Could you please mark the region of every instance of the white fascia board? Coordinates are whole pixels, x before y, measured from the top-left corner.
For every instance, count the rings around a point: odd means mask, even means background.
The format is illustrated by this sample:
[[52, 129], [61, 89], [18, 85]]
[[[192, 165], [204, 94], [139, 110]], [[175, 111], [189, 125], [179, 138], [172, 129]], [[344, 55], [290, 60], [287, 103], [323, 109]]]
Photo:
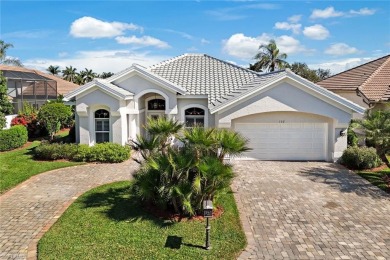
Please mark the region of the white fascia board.
[[208, 95], [178, 95], [177, 98], [180, 99], [207, 99], [208, 97]]
[[95, 82], [93, 81], [92, 81], [88, 83], [84, 85], [83, 85], [76, 89], [70, 92], [64, 96], [64, 100], [65, 99], [69, 100], [78, 95], [84, 92], [93, 87]]
[[173, 92], [179, 93], [183, 95], [186, 93], [186, 90], [180, 86], [165, 79], [145, 68], [137, 64], [133, 64], [131, 67], [119, 73], [108, 79], [109, 82], [111, 83], [115, 81], [122, 81], [119, 79], [124, 78], [128, 75], [133, 72], [137, 72], [148, 80], [149, 80]]
[[95, 80], [88, 83], [72, 92], [68, 93], [64, 98], [68, 99], [69, 100], [74, 97], [78, 96], [86, 92], [94, 87], [97, 87], [105, 92], [118, 99], [132, 99], [132, 95], [126, 95], [115, 90], [108, 86], [107, 86], [100, 82], [96, 80]]

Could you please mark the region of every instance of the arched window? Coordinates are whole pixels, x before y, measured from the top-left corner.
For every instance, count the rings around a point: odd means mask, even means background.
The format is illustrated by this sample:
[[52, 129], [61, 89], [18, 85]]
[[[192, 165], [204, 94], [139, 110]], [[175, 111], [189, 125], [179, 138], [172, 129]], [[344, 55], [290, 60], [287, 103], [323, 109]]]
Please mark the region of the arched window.
[[153, 99], [149, 101], [148, 102], [148, 110], [165, 110], [165, 100], [161, 99]]
[[185, 112], [185, 126], [188, 127], [192, 127], [197, 126], [204, 127], [205, 121], [205, 112], [203, 109], [195, 107], [191, 107], [193, 108], [186, 109]]
[[110, 131], [109, 120], [110, 115], [108, 111], [103, 109], [100, 109], [95, 112], [95, 129], [96, 143], [110, 142], [109, 141], [109, 135]]

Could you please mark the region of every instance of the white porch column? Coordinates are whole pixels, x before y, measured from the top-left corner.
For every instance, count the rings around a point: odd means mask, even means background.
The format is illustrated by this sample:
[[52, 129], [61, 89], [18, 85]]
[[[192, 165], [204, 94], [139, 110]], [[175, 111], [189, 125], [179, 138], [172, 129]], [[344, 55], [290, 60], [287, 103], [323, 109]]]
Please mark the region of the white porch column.
[[121, 126], [121, 144], [123, 145], [127, 143], [128, 141], [128, 131], [127, 114], [127, 109], [125, 108], [120, 108], [119, 110], [120, 114]]
[[134, 113], [130, 113], [129, 116], [129, 123], [128, 121], [129, 127], [129, 138], [135, 140], [140, 133], [139, 120], [139, 114]]

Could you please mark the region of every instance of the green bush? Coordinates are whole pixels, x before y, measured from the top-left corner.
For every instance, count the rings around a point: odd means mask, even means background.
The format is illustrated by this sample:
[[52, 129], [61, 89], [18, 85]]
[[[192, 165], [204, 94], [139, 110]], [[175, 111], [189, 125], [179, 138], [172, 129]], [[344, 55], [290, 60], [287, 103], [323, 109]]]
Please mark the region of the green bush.
[[130, 149], [128, 146], [124, 146], [114, 143], [99, 143], [101, 144], [97, 144], [94, 146], [90, 147], [89, 156], [88, 160], [92, 162], [95, 161], [99, 162], [114, 163], [121, 162], [126, 160], [129, 159], [130, 153]]
[[35, 148], [34, 152], [35, 158], [39, 159], [50, 160], [55, 160], [62, 159], [73, 160], [73, 159], [77, 153], [78, 149], [78, 145], [77, 144], [73, 144], [49, 143], [42, 143], [42, 144]]
[[0, 130], [2, 130], [5, 126], [6, 128], [6, 119], [4, 114], [0, 111]]
[[84, 144], [77, 144], [43, 143], [34, 150], [34, 155], [36, 159], [52, 160], [65, 159], [75, 161], [94, 162], [111, 163], [115, 163], [122, 162], [130, 158], [130, 148], [127, 146], [122, 146], [118, 144], [111, 143], [107, 143], [97, 144], [94, 146], [90, 147]]
[[55, 133], [59, 131], [61, 126], [61, 122], [63, 122], [68, 121], [70, 117], [71, 119], [73, 114], [71, 108], [62, 103], [45, 103], [40, 109], [38, 113], [38, 118], [44, 125], [48, 132], [50, 136], [50, 139], [53, 140], [54, 136]]
[[375, 149], [374, 148], [362, 147], [348, 147], [344, 152], [341, 158], [341, 163], [347, 167], [351, 169], [369, 169], [374, 168], [380, 166], [382, 162], [380, 158], [377, 154]]
[[17, 125], [5, 130], [0, 130], [0, 151], [5, 151], [14, 149], [20, 147], [26, 143], [28, 139], [28, 133], [26, 127], [21, 125]]

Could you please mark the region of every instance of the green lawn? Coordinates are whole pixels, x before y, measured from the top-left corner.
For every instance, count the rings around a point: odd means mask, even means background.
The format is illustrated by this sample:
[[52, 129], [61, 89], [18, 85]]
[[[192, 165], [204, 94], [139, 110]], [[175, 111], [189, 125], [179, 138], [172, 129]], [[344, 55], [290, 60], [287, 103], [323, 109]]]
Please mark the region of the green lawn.
[[32, 149], [41, 143], [38, 141], [36, 141], [31, 144], [33, 145], [23, 149], [5, 152], [0, 153], [0, 193], [2, 193], [9, 189], [26, 180], [32, 176], [37, 174], [51, 170], [70, 166], [79, 165], [80, 163], [60, 161], [56, 161], [52, 162], [48, 161], [35, 161], [32, 157]]
[[384, 181], [384, 177], [387, 176], [390, 178], [390, 168], [386, 168], [386, 169], [379, 171], [375, 172], [367, 171], [361, 171], [357, 172], [357, 174], [366, 179], [374, 185], [380, 188], [385, 191], [390, 193], [390, 188], [386, 182]]
[[221, 217], [211, 221], [211, 243], [212, 249], [208, 251], [203, 249], [205, 236], [205, 221], [191, 221], [173, 222], [159, 219], [143, 211], [135, 199], [130, 194], [130, 182], [117, 182], [117, 183], [101, 186], [86, 193], [76, 200], [44, 236], [39, 242], [38, 249], [38, 259], [45, 259], [235, 259], [247, 243], [239, 220], [239, 216], [232, 193], [222, 196], [219, 200], [225, 211]]

